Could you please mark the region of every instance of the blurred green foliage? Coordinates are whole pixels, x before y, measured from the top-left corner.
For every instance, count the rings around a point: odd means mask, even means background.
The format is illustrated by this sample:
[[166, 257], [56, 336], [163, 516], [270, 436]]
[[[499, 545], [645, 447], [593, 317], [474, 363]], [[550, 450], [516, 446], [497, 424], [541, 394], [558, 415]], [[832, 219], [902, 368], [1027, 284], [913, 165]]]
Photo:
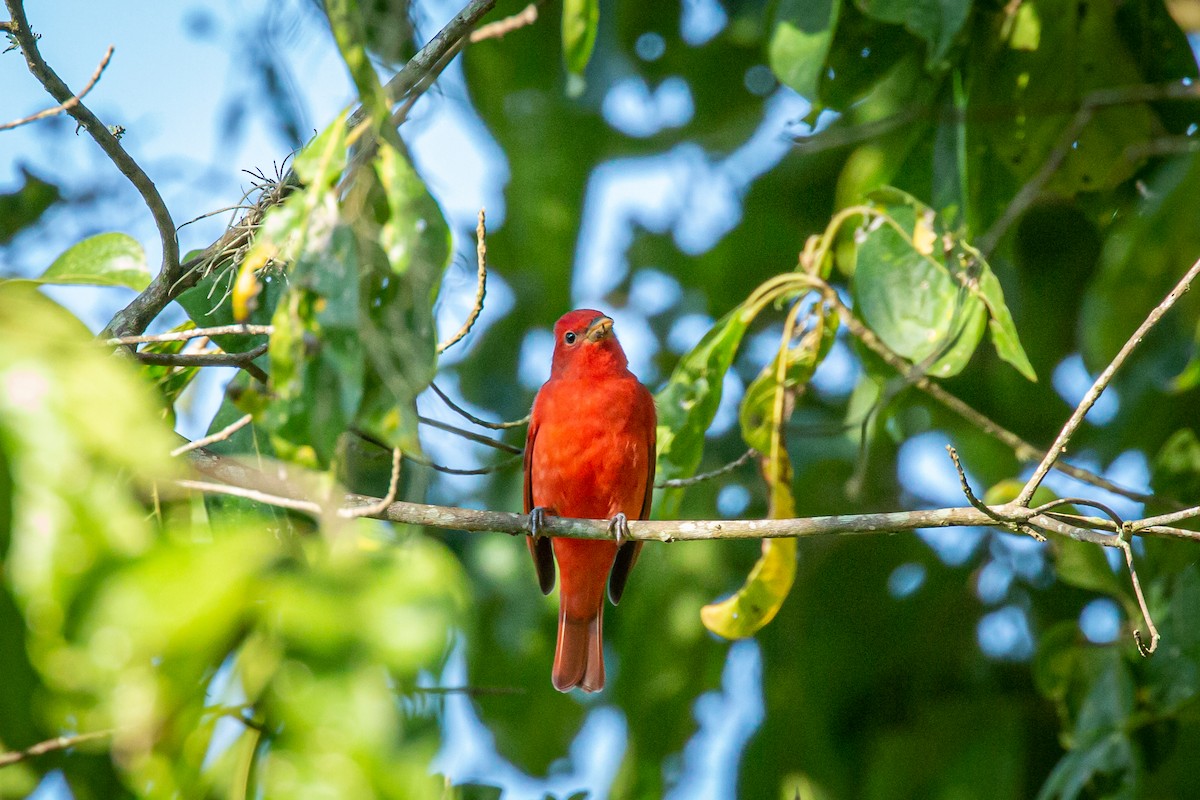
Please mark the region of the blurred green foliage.
[[[767, 457], [759, 467], [660, 495], [655, 513], [666, 518], [839, 514], [937, 505], [941, 475], [911, 453], [931, 440], [953, 443], [992, 503], [1015, 495], [1021, 466], [1013, 452], [911, 388], [821, 311], [819, 279], [831, 279], [877, 336], [976, 409], [1035, 444], [1050, 442], [1069, 413], [1068, 369], [1097, 372], [1200, 252], [1196, 210], [1200, 100], [1167, 96], [1199, 76], [1186, 36], [1158, 0], [1112, 5], [1098, 0], [739, 2], [542, 4], [537, 24], [469, 47], [464, 63], [469, 99], [508, 160], [504, 224], [487, 239], [492, 273], [512, 290], [516, 307], [461, 343], [467, 355], [442, 368], [474, 407], [499, 420], [525, 415], [533, 392], [516, 381], [521, 345], [571, 306], [580, 221], [598, 168], [698, 152], [675, 189], [682, 201], [670, 224], [635, 223], [604, 303], [646, 318], [660, 411], [659, 476], [678, 479], [728, 462], [752, 445]], [[400, 529], [325, 514], [320, 520], [238, 499], [181, 494], [169, 426], [195, 368], [140, 367], [97, 346], [80, 323], [25, 282], [0, 286], [0, 749], [14, 751], [65, 733], [102, 735], [0, 768], [0, 796], [22, 796], [59, 769], [75, 796], [494, 797], [487, 774], [448, 790], [430, 768], [451, 701], [433, 692], [456, 640], [469, 686], [467, 707], [495, 738], [493, 760], [538, 777], [589, 757], [571, 745], [594, 705], [550, 689], [554, 600], [541, 597], [521, 543], [497, 536]], [[1098, 548], [1068, 540], [1040, 546], [992, 531], [963, 533], [954, 550], [932, 534], [648, 546], [606, 631], [611, 683], [599, 702], [623, 719], [624, 747], [609, 796], [651, 798], [685, 783], [723, 687], [729, 644], [704, 630], [699, 610], [733, 591], [704, 621], [727, 636], [756, 636], [763, 716], [741, 752], [718, 754], [742, 797], [1188, 797], [1200, 730], [1200, 571], [1194, 543], [1139, 538], [1134, 549], [1162, 645], [1141, 659], [1128, 633], [1141, 624], [1126, 574]], [[439, 368], [433, 312], [452, 251], [450, 229], [399, 140], [387, 132], [373, 59], [393, 62], [410, 52], [406, 3], [328, 3], [331, 29], [368, 111], [365, 129], [334, 119], [296, 158], [297, 187], [270, 212], [242, 260], [222, 263], [178, 301], [193, 325], [272, 322], [268, 387], [243, 374], [232, 382], [211, 429], [252, 413], [255, 422], [213, 448], [294, 478], [316, 495], [387, 491], [386, 445], [420, 458], [417, 402]], [[1096, 470], [1134, 462], [1155, 495], [1145, 514], [1196, 503], [1200, 464], [1195, 424], [1198, 306], [1193, 293], [1155, 329], [1112, 385], [1118, 412], [1077, 432], [1069, 453]], [[809, 103], [797, 146], [736, 189], [732, 223], [704, 249], [679, 233], [711, 188], [705, 168], [726, 168], [778, 101], [796, 91]], [[70, 248], [42, 280], [140, 288], [148, 277], [140, 244], [107, 233]], [[671, 78], [683, 79], [692, 115], [644, 135], [624, 134], [604, 100], [619, 82], [640, 81], [652, 97]], [[520, 477], [512, 470], [466, 485], [407, 464], [398, 495], [517, 509]], [[36, 224], [59, 190], [30, 177], [21, 191], [0, 197], [0, 240]], [[643, 313], [635, 282], [654, 273], [680, 288], [671, 306]], [[699, 5], [721, 18], [706, 39], [680, 22]], [[841, 386], [813, 379], [839, 359], [851, 379]], [[224, 335], [218, 346], [243, 353], [261, 340]], [[1083, 622], [1105, 608], [1113, 637]], [[678, 331], [699, 316], [708, 332], [689, 339]], [[790, 313], [798, 336], [780, 336]]]

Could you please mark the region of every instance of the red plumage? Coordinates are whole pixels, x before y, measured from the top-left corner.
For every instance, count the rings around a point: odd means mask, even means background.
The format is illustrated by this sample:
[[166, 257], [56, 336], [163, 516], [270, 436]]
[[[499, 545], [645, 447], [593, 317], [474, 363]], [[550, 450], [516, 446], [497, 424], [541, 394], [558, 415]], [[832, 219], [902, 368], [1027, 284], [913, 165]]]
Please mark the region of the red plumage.
[[[653, 396], [628, 369], [626, 357], [612, 332], [612, 321], [597, 310], [583, 309], [565, 314], [555, 325], [555, 346], [551, 376], [538, 393], [533, 406], [524, 456], [524, 512], [539, 508], [552, 515], [580, 518], [609, 519], [622, 512], [630, 519], [643, 519], [649, 516], [654, 481], [656, 418]], [[529, 538], [528, 542], [543, 593], [553, 589], [555, 559], [561, 574], [559, 629], [552, 679], [555, 688], [565, 692], [577, 686], [591, 693], [604, 687], [602, 628], [605, 583], [614, 605], [619, 600], [642, 543], [570, 539]]]

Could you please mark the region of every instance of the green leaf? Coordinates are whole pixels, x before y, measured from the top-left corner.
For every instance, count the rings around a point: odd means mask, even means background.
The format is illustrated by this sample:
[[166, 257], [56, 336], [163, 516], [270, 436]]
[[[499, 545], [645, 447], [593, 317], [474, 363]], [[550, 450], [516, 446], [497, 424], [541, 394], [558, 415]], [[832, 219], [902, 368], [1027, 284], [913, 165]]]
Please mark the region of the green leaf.
[[1014, 322], [1005, 302], [1001, 285], [991, 268], [976, 250], [973, 254], [978, 258], [979, 270], [978, 286], [980, 295], [989, 312], [989, 330], [993, 344], [999, 357], [1014, 367], [1028, 380], [1036, 382], [1037, 376], [1019, 339]]
[[[782, 440], [782, 427], [790, 415], [791, 403], [786, 396], [800, 391], [809, 381], [836, 338], [837, 318], [831, 311], [811, 328], [795, 346], [783, 342], [776, 355], [746, 391], [739, 413], [743, 439], [764, 456], [763, 473], [768, 485], [769, 514], [773, 518], [788, 518], [796, 515], [790, 457]], [[791, 538], [763, 540], [762, 554], [741, 588], [732, 596], [721, 602], [707, 605], [701, 609], [702, 623], [712, 632], [729, 639], [751, 637], [775, 617], [789, 593], [795, 578], [797, 542]]]
[[779, 80], [815, 104], [818, 100], [820, 85], [825, 72], [825, 64], [834, 37], [841, 0], [781, 0], [775, 12], [774, 25], [768, 49], [768, 63]]
[[387, 94], [363, 44], [368, 38], [363, 14], [356, 0], [326, 0], [324, 6], [339, 50], [358, 92], [360, 101], [381, 132], [387, 124], [390, 110]]
[[1031, 381], [1037, 377], [1021, 345], [999, 281], [981, 254], [948, 228], [932, 209], [904, 192], [888, 187], [870, 195], [881, 216], [864, 225], [854, 270], [854, 291], [857, 311], [891, 349], [914, 363], [924, 365], [927, 373], [944, 378], [958, 373], [966, 366], [983, 334], [985, 319], [998, 354]]
[[858, 248], [853, 287], [856, 312], [890, 349], [915, 364], [927, 365], [926, 372], [939, 378], [958, 374], [967, 364], [983, 333], [987, 311], [981, 299], [953, 276], [945, 261], [942, 236], [944, 232], [933, 210], [902, 194], [893, 191], [876, 195], [884, 202], [879, 206], [881, 214], [864, 228], [864, 239]]
[[[993, 110], [988, 124], [977, 127], [983, 140], [977, 147], [987, 147], [1019, 184], [1032, 178], [1059, 144], [1081, 98], [1093, 90], [1145, 83], [1135, 59], [1121, 39], [1115, 21], [1115, 3], [1089, 3], [1082, 7], [1072, 0], [1031, 0], [1021, 3], [1009, 26], [1000, 26], [999, 36], [971, 48], [973, 83], [968, 112]], [[1141, 165], [1140, 160], [1128, 157], [1129, 148], [1153, 139], [1160, 129], [1152, 108], [1144, 103], [1123, 103], [1119, 107], [1099, 108], [1069, 149], [1043, 190], [1048, 197], [1111, 189], [1132, 176]], [[994, 108], [1013, 108], [1012, 116], [1002, 119], [994, 116]]]
[[[658, 413], [656, 474], [663, 480], [687, 477], [694, 474], [701, 460], [705, 434], [714, 417], [720, 402], [724, 377], [730, 366], [744, 334], [760, 308], [743, 303], [717, 322], [678, 363], [667, 384], [655, 397]], [[682, 489], [669, 489], [658, 494], [659, 516], [673, 517], [682, 499]]]
[[[175, 419], [175, 404], [181, 394], [199, 373], [200, 367], [175, 366], [143, 364], [142, 371], [149, 381], [156, 386], [163, 401], [163, 417], [169, 426], [174, 427]], [[151, 342], [141, 346], [140, 352], [171, 354], [179, 354], [188, 343], [187, 341], [169, 341], [165, 342]], [[193, 329], [195, 325], [190, 320], [170, 330], [173, 332]]]
[[[198, 282], [195, 286], [181, 294], [177, 299], [196, 327], [215, 327], [235, 324], [232, 300], [232, 284], [237, 272], [236, 268], [216, 269]], [[264, 325], [270, 324], [272, 316], [286, 285], [282, 276], [275, 274], [260, 276], [260, 289], [254, 309], [244, 321], [249, 324]], [[212, 336], [213, 341], [223, 350], [230, 353], [238, 353], [250, 350], [266, 341], [265, 337], [237, 334]]]
[[564, 62], [569, 75], [581, 78], [593, 52], [597, 36], [599, 20], [599, 0], [564, 0], [562, 16], [562, 41]]
[[969, 17], [972, 5], [971, 0], [858, 0], [858, 5], [867, 15], [884, 22], [904, 25], [908, 30], [926, 41], [928, 45], [927, 67], [931, 70], [944, 65], [947, 52]]
[[35, 282], [44, 284], [75, 285], [119, 286], [141, 291], [149, 285], [151, 278], [142, 247], [135, 239], [119, 231], [92, 236], [74, 245], [58, 257], [51, 265]]
[[[1061, 759], [1050, 774], [1038, 795], [1036, 800], [1075, 800], [1075, 798], [1092, 796], [1085, 791], [1091, 785], [1101, 783], [1110, 789], [1103, 796], [1115, 800], [1134, 800], [1137, 783], [1136, 757], [1128, 736], [1120, 732], [1113, 732], [1092, 745], [1074, 750]], [[1120, 781], [1114, 787], [1113, 780]]]
[[0, 194], [0, 245], [7, 244], [22, 230], [31, 226], [52, 206], [61, 199], [61, 192], [57, 186], [42, 180], [25, 169], [21, 168], [24, 184], [14, 192]]

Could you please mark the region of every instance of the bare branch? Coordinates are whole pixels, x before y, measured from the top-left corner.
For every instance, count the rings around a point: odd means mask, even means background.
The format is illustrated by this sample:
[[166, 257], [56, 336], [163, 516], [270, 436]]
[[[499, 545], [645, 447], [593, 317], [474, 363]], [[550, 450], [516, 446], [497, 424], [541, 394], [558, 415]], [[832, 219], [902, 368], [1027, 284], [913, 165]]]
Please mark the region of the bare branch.
[[128, 336], [107, 339], [104, 343], [108, 346], [129, 345], [156, 342], [185, 341], [196, 338], [209, 338], [220, 335], [269, 335], [273, 333], [273, 325], [234, 324], [222, 326], [175, 331], [159, 334]]
[[672, 479], [663, 481], [655, 484], [654, 488], [658, 489], [675, 488], [685, 488], [728, 474], [746, 463], [759, 453], [753, 448], [749, 448], [741, 456], [717, 469], [706, 473], [702, 473], [688, 478]]
[[464, 338], [469, 332], [478, 318], [482, 310], [486, 292], [487, 269], [486, 262], [486, 237], [485, 210], [480, 208], [476, 232], [477, 240], [477, 287], [473, 305], [471, 311], [462, 326], [453, 336], [437, 345], [436, 352], [440, 354]]
[[214, 352], [194, 353], [163, 353], [139, 351], [133, 355], [140, 363], [169, 366], [232, 366], [243, 367], [268, 351], [269, 343], [263, 343], [248, 351], [237, 353]]
[[[996, 525], [996, 518], [973, 507], [786, 519], [682, 521], [629, 521], [630, 539], [644, 541], [681, 541], [778, 538], [830, 535], [881, 534], [922, 528]], [[185, 488], [233, 495], [320, 516], [322, 506], [304, 497], [296, 487], [200, 447], [188, 454], [195, 468], [218, 482], [180, 481]], [[529, 515], [495, 511], [469, 509], [396, 501], [381, 512], [369, 516], [394, 522], [468, 531], [525, 534], [529, 529]], [[1120, 547], [1120, 534], [1075, 527], [1023, 507], [1009, 504], [992, 509], [1001, 516], [1075, 539], [1111, 547]], [[547, 516], [544, 532], [548, 535], [590, 539], [612, 539], [609, 520], [586, 520]], [[345, 509], [377, 505], [381, 498], [350, 494], [344, 500]]]
[[1195, 277], [1200, 271], [1200, 260], [1197, 260], [1158, 306], [1154, 308], [1096, 380], [1080, 402], [1022, 490], [1016, 502], [1027, 507], [1033, 494], [1065, 449], [1071, 437], [1082, 422], [1085, 416], [1108, 385], [1117, 371], [1150, 331], [1188, 288]]
[[513, 454], [523, 454], [522, 448], [503, 442], [433, 419], [418, 415], [418, 422], [462, 437], [471, 441], [486, 445]]
[[88, 132], [118, 169], [127, 177], [137, 190], [154, 218], [162, 245], [162, 263], [159, 273], [144, 291], [112, 320], [106, 330], [113, 335], [119, 336], [131, 333], [141, 333], [153, 317], [141, 313], [141, 306], [157, 304], [154, 314], [169, 302], [169, 288], [180, 278], [179, 249], [175, 225], [161, 196], [152, 181], [111, 132], [46, 63], [40, 53], [28, 22], [22, 0], [4, 0], [11, 16], [10, 31], [20, 45], [30, 72], [54, 99], [65, 106], [64, 110], [77, 120]]
[[219, 441], [223, 441], [237, 431], [249, 424], [253, 419], [253, 414], [247, 414], [219, 431], [181, 446], [171, 451], [170, 456], [175, 457], [201, 447], [206, 447]]
[[1133, 532], [1157, 526], [1169, 525], [1173, 523], [1200, 517], [1200, 505], [1174, 512], [1147, 518], [1129, 524]]
[[451, 409], [471, 422], [480, 426], [495, 430], [503, 430], [523, 426], [529, 423], [530, 416], [528, 415], [518, 420], [495, 423], [480, 419], [458, 405], [434, 383], [430, 383], [430, 387], [442, 400]]
[[96, 84], [109, 63], [114, 52], [114, 47], [110, 45], [101, 60], [88, 82], [82, 90], [58, 105], [41, 111], [29, 116], [6, 123], [0, 125], [0, 131], [8, 130], [68, 111], [80, 102], [92, 89]]
[[1150, 641], [1148, 645], [1144, 644], [1140, 629], [1134, 629], [1133, 634], [1139, 652], [1143, 657], [1148, 656], [1156, 650], [1160, 636], [1156, 627], [1150, 615], [1135, 567], [1133, 559], [1132, 547], [1126, 538], [1121, 538], [1121, 548], [1124, 553], [1131, 580], [1132, 587], [1144, 620], [1150, 632]]
[[84, 743], [109, 738], [117, 732], [115, 728], [85, 733], [61, 736], [35, 744], [22, 750], [0, 753], [0, 768], [14, 764], [29, 758], [60, 750], [71, 748]]
[[323, 512], [322, 507], [316, 502], [277, 495], [258, 489], [235, 486], [223, 483], [215, 483], [182, 479], [175, 482], [181, 488], [213, 494], [232, 496], [268, 505], [307, 513], [320, 517]]
[[338, 508], [338, 515], [345, 518], [373, 517], [382, 513], [394, 502], [398, 487], [401, 468], [402, 449], [393, 447], [392, 454], [392, 467], [387, 494], [378, 503], [350, 508]]
[[489, 39], [498, 39], [518, 29], [531, 25], [537, 21], [538, 17], [537, 3], [531, 3], [518, 13], [480, 27], [471, 33], [468, 40], [472, 44]]

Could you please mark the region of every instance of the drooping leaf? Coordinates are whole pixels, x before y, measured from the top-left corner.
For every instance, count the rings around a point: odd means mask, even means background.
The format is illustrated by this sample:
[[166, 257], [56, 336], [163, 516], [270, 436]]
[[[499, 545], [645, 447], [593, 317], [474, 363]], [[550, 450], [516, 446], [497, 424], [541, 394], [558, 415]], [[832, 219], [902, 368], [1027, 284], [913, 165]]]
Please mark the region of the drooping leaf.
[[[678, 363], [667, 384], [656, 396], [658, 415], [657, 442], [657, 475], [662, 480], [687, 477], [695, 473], [701, 459], [705, 434], [715, 415], [721, 399], [724, 376], [749, 325], [766, 304], [779, 296], [777, 292], [764, 292], [760, 286], [747, 300], [720, 319]], [[656, 501], [657, 514], [669, 517], [676, 513], [682, 498], [681, 489], [669, 489], [660, 493]]]
[[[837, 325], [836, 313], [823, 312], [821, 316], [795, 346], [784, 341], [776, 355], [746, 391], [739, 414], [743, 439], [763, 456], [762, 471], [768, 486], [768, 505], [770, 518], [786, 518], [796, 516], [792, 484], [792, 467], [783, 438], [782, 427], [790, 415], [793, 396], [805, 386], [835, 340]], [[734, 639], [752, 636], [775, 617], [791, 589], [795, 577], [797, 544], [794, 538], [763, 540], [762, 554], [741, 588], [731, 598], [703, 607], [700, 616], [706, 628], [724, 638]]]
[[103, 286], [118, 286], [140, 291], [149, 285], [151, 278], [142, 247], [136, 240], [124, 233], [112, 232], [90, 237], [74, 245], [59, 256], [35, 282], [46, 284], [77, 284]]

